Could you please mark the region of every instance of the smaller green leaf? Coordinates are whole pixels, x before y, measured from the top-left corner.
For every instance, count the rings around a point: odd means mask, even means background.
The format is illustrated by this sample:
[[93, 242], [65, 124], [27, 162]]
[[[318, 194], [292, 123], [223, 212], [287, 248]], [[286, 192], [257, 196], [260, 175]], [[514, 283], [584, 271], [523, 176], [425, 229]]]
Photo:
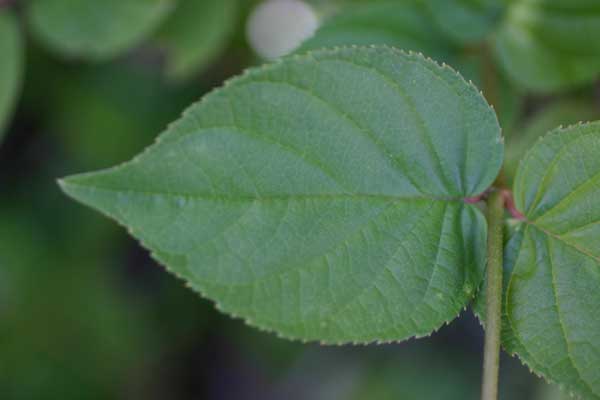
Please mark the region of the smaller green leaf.
[[38, 39], [50, 48], [66, 57], [99, 61], [109, 59], [121, 54], [139, 43], [155, 30], [171, 10], [174, 4], [172, 0], [34, 0], [27, 2], [27, 17], [32, 30]]
[[167, 51], [167, 72], [170, 77], [178, 80], [187, 78], [200, 71], [216, 58], [224, 49], [236, 23], [238, 0], [180, 0], [177, 6], [161, 29], [158, 35], [159, 44]]
[[600, 121], [556, 130], [535, 145], [529, 152], [520, 166], [515, 180], [514, 191], [516, 206], [526, 219], [508, 243], [505, 250], [505, 277], [503, 331], [503, 343], [508, 352], [515, 353], [536, 373], [588, 399], [600, 399], [600, 297], [600, 201]]
[[21, 85], [21, 78], [23, 65], [23, 56], [24, 50], [20, 31], [15, 17], [10, 11], [0, 10], [0, 53], [3, 57], [0, 57], [0, 142], [4, 134], [4, 131], [14, 108]]
[[571, 2], [556, 2], [552, 0], [524, 0], [511, 3], [502, 24], [494, 38], [494, 48], [499, 61], [509, 76], [522, 87], [539, 92], [559, 91], [591, 82], [600, 74], [600, 41], [591, 39], [600, 37], [600, 8], [595, 0], [583, 0]]

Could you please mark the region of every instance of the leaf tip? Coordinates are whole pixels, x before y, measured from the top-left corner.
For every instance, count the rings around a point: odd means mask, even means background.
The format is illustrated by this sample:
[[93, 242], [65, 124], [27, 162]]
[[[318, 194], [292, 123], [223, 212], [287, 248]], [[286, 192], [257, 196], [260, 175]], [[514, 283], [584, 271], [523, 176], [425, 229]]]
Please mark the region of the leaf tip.
[[56, 179], [56, 182], [59, 187], [62, 191], [64, 193], [70, 196], [70, 197], [74, 197], [72, 193], [74, 189], [74, 185], [72, 185], [71, 179], [73, 178], [69, 177], [62, 177], [64, 178], [60, 178]]
[[101, 212], [105, 213], [106, 204], [102, 200], [102, 198], [98, 196], [98, 188], [87, 180], [95, 175], [94, 173], [89, 173], [87, 174], [79, 174], [57, 179], [57, 183], [62, 192], [74, 200], [86, 206], [94, 208]]

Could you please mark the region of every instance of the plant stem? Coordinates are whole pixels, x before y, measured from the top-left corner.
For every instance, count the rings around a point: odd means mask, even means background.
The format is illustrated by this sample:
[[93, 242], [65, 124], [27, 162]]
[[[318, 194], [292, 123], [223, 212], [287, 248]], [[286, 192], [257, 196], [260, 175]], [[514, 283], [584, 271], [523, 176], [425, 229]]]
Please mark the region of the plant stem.
[[487, 254], [487, 273], [486, 306], [485, 338], [483, 367], [482, 400], [497, 400], [498, 394], [499, 361], [500, 351], [501, 317], [503, 250], [503, 226], [504, 200], [501, 190], [496, 190], [489, 196], [487, 217], [488, 223]]

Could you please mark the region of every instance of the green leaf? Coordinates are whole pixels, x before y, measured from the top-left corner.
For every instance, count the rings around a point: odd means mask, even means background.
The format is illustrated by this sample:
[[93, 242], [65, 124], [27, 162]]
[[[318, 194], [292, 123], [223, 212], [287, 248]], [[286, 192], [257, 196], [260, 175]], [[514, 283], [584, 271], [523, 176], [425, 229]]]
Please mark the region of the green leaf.
[[224, 49], [236, 23], [238, 0], [181, 0], [159, 33], [158, 40], [167, 53], [167, 72], [170, 77], [176, 80], [185, 79], [204, 68], [217, 57]]
[[430, 57], [440, 60], [448, 60], [453, 52], [453, 48], [438, 30], [432, 28], [432, 22], [420, 0], [409, 0], [404, 2], [390, 1], [373, 2], [368, 4], [355, 4], [348, 6], [340, 12], [329, 19], [320, 27], [313, 37], [307, 40], [297, 52], [301, 52], [326, 47], [352, 45], [389, 45], [401, 49], [421, 52]]
[[2, 11], [0, 8], [0, 53], [2, 56], [0, 59], [0, 142], [6, 126], [14, 108], [21, 85], [21, 79], [23, 59], [23, 45], [21, 35], [14, 15], [8, 11]]
[[473, 289], [480, 283], [486, 227], [480, 211], [462, 200], [485, 190], [497, 175], [504, 152], [497, 119], [479, 92], [448, 67], [442, 67], [421, 56], [379, 46], [318, 51], [252, 70], [209, 95], [188, 110], [154, 145], [130, 162], [109, 170], [68, 178], [60, 183], [68, 194], [121, 222], [164, 264], [228, 313], [242, 317], [253, 325], [278, 332], [282, 336], [329, 343], [387, 341], [425, 335], [454, 318], [472, 297]]
[[475, 44], [484, 41], [489, 33], [493, 30], [503, 11], [503, 0], [424, 0], [434, 20], [445, 33], [456, 42], [460, 44]]
[[503, 168], [506, 178], [512, 183], [518, 169], [519, 163], [531, 147], [550, 130], [558, 126], [567, 126], [581, 122], [592, 121], [600, 118], [600, 112], [589, 99], [562, 99], [543, 108], [537, 112], [523, 125], [513, 129], [513, 132], [506, 133], [506, 143], [505, 160]]
[[596, 0], [563, 1], [547, 0], [521, 0], [512, 3], [494, 40], [495, 51], [501, 64], [511, 78], [520, 85], [531, 90], [542, 92], [558, 91], [591, 82], [600, 74], [600, 42], [591, 38], [600, 37], [600, 9]]
[[28, 2], [27, 15], [32, 31], [40, 41], [50, 48], [66, 57], [102, 61], [117, 56], [138, 44], [155, 30], [172, 8], [173, 4], [172, 0], [67, 0], [33, 0]]
[[521, 165], [515, 181], [514, 191], [517, 208], [528, 218], [506, 247], [504, 345], [508, 351], [516, 353], [535, 372], [589, 399], [600, 399], [600, 393], [600, 301], [600, 246], [598, 240], [600, 232], [600, 187], [598, 183], [600, 175], [600, 121], [556, 130], [533, 147]]

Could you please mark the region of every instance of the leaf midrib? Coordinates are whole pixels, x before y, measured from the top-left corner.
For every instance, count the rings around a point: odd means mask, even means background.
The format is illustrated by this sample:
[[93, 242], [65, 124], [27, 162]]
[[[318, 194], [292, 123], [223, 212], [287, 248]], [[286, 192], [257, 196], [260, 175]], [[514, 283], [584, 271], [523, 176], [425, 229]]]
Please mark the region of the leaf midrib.
[[360, 193], [318, 193], [296, 194], [269, 195], [263, 196], [256, 194], [255, 196], [247, 195], [234, 196], [205, 193], [162, 192], [156, 191], [133, 189], [125, 189], [112, 187], [91, 185], [72, 182], [69, 178], [58, 182], [64, 187], [76, 187], [88, 190], [108, 191], [110, 192], [140, 194], [151, 196], [177, 197], [203, 201], [244, 202], [253, 202], [284, 201], [320, 199], [327, 200], [348, 199], [402, 201], [429, 201], [452, 202], [464, 202], [466, 198], [461, 197], [411, 196], [400, 196], [380, 194]]

